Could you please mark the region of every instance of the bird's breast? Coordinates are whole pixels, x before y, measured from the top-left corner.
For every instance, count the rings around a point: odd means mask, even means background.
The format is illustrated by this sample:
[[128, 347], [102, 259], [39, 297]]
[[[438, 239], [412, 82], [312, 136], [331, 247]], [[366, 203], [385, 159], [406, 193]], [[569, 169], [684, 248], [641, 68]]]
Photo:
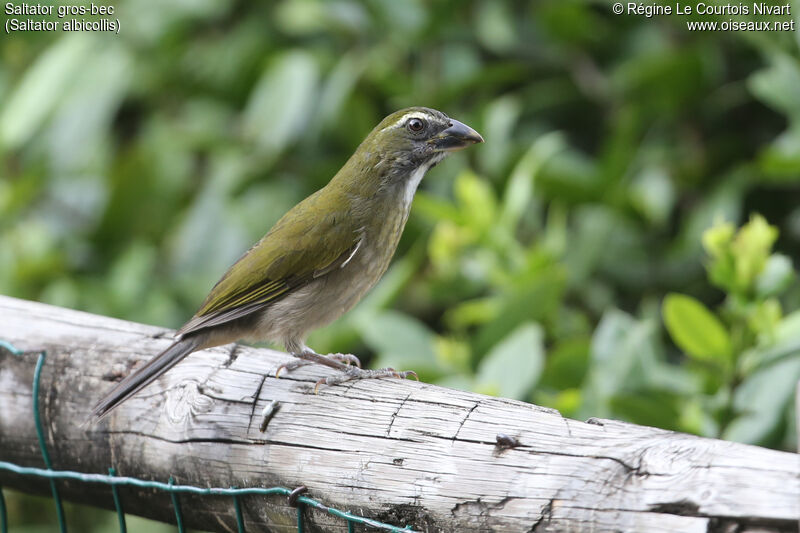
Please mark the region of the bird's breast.
[[400, 197], [375, 199], [371, 204], [372, 211], [364, 214], [369, 215], [354, 227], [361, 240], [356, 251], [343, 265], [314, 280], [267, 308], [260, 318], [259, 337], [272, 339], [282, 339], [285, 344], [294, 346], [311, 331], [332, 322], [357, 304], [369, 289], [373, 287], [387, 270], [400, 239], [409, 213], [408, 207], [402, 200], [402, 190], [398, 190]]
[[358, 251], [350, 262], [342, 269], [346, 275], [357, 275], [370, 282], [370, 288], [384, 274], [394, 254], [402, 234], [408, 215], [408, 210], [401, 206], [394, 205], [393, 208], [383, 209], [376, 216], [377, 222], [369, 226], [364, 227], [361, 234], [361, 243]]

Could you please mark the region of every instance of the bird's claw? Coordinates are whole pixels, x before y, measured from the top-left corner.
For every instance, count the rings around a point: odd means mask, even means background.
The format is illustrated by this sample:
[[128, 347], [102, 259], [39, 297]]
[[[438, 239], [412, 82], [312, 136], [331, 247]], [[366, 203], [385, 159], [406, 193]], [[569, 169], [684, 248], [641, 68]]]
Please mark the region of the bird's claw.
[[[352, 365], [360, 369], [361, 365], [359, 358], [353, 354], [334, 353], [323, 356], [335, 361], [336, 361], [349, 366]], [[279, 365], [275, 372], [275, 377], [278, 378], [283, 370], [290, 371], [296, 370], [296, 369], [313, 363], [313, 361], [303, 360], [295, 360]]]
[[314, 393], [317, 395], [320, 385], [338, 385], [352, 380], [369, 379], [388, 377], [404, 379], [410, 376], [419, 381], [417, 373], [411, 370], [403, 371], [399, 371], [389, 367], [376, 370], [365, 370], [358, 367], [350, 367], [339, 375], [326, 377], [317, 381], [314, 388]]
[[296, 369], [309, 363], [305, 361], [293, 361], [291, 362], [282, 364], [277, 367], [275, 371], [275, 378], [278, 379], [280, 378], [280, 373], [284, 370], [291, 371]]
[[413, 377], [416, 381], [419, 381], [419, 378], [416, 372], [411, 370], [406, 370], [408, 371], [401, 371], [395, 372], [395, 377], [399, 378], [400, 379], [405, 379], [409, 376]]
[[[391, 367], [385, 367], [387, 368], [380, 369], [374, 372], [385, 373], [385, 377], [392, 377], [400, 379], [405, 379], [409, 376], [413, 377], [417, 381], [419, 381], [419, 378], [416, 372], [412, 370], [402, 371], [398, 371]], [[384, 377], [384, 375], [378, 376], [370, 376], [373, 377]]]

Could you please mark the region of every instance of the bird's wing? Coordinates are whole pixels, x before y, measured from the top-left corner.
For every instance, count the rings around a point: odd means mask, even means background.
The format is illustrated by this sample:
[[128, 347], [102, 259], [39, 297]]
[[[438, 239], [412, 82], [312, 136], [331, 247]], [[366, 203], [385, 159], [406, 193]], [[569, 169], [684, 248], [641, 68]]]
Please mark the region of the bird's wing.
[[321, 191], [303, 201], [285, 215], [266, 236], [243, 255], [224, 275], [213, 288], [197, 313], [177, 332], [181, 335], [232, 321], [262, 309], [312, 280], [345, 265], [358, 250], [362, 233], [348, 223], [347, 210], [332, 212], [320, 209]]

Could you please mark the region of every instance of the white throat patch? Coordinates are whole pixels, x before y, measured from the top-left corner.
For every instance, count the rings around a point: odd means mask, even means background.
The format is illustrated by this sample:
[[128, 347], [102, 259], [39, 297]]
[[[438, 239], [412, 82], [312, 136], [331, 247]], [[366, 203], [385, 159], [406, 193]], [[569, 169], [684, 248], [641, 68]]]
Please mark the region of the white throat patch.
[[409, 209], [416, 191], [422, 179], [432, 164], [428, 163], [417, 168], [408, 178], [405, 184], [405, 187], [403, 199], [405, 210]]
[[447, 157], [448, 153], [446, 152], [437, 152], [430, 160], [413, 171], [406, 181], [404, 193], [404, 206], [407, 211], [409, 209], [416, 191], [421, 181], [429, 169]]

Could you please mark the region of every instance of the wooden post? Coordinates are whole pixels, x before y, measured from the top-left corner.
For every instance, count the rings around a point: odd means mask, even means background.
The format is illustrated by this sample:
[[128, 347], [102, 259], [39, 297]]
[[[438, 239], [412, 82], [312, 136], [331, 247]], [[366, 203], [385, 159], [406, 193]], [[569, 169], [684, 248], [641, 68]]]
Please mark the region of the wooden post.
[[[649, 532], [796, 531], [800, 512], [800, 455], [605, 420], [582, 422], [563, 418], [558, 412], [516, 401], [451, 390], [413, 381], [373, 380], [322, 388], [315, 396], [313, 383], [333, 371], [313, 365], [274, 379], [274, 369], [290, 356], [276, 351], [230, 345], [193, 354], [97, 425], [82, 427], [92, 405], [123, 375], [164, 348], [171, 334], [163, 329], [0, 296], [0, 338], [24, 349], [46, 349], [48, 354], [41, 381], [40, 408], [53, 469], [101, 473], [113, 466], [119, 475], [208, 487], [308, 486], [308, 495], [330, 506], [419, 531], [481, 532], [486, 531], [645, 531]], [[26, 466], [42, 466], [32, 415], [31, 386], [36, 356], [15, 356], [0, 352], [0, 460]], [[296, 512], [283, 497], [248, 496], [241, 499], [247, 531], [295, 531]], [[180, 496], [186, 525], [204, 530], [236, 531], [231, 498]], [[119, 491], [126, 511], [169, 522], [175, 519], [169, 495], [151, 490], [125, 488]], [[68, 499], [114, 509], [111, 491], [106, 485], [59, 481], [60, 492]], [[0, 485], [45, 494], [50, 490], [45, 480], [0, 471]], [[346, 522], [322, 512], [306, 510], [308, 530], [345, 532]], [[281, 404], [263, 434], [259, 429], [262, 409], [275, 399]], [[513, 449], [497, 446], [497, 435], [503, 433], [519, 442]]]

